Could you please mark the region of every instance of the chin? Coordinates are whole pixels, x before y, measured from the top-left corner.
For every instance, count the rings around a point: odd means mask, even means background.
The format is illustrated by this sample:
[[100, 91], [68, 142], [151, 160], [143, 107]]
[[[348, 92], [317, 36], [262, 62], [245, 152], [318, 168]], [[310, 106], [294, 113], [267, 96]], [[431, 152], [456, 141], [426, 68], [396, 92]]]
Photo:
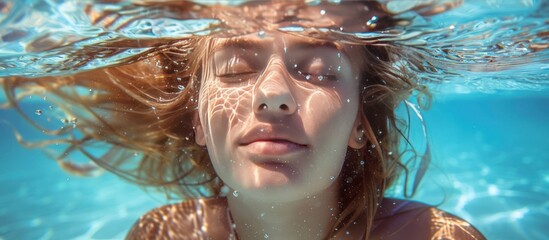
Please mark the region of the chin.
[[[235, 188], [238, 192], [244, 196], [258, 200], [268, 202], [288, 202], [300, 200], [317, 194], [323, 190], [329, 188], [329, 186], [319, 186], [322, 184], [308, 182], [309, 184], [298, 180], [289, 178], [282, 174], [278, 173], [272, 173], [268, 174], [262, 174], [258, 181], [254, 182], [239, 182]], [[327, 185], [331, 185], [328, 182]]]

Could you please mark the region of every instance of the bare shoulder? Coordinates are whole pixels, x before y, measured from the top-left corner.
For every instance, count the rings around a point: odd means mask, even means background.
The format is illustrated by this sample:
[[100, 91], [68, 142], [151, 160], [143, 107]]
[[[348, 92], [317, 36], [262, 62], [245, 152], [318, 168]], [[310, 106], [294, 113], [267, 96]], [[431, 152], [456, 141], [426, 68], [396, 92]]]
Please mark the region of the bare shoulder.
[[373, 239], [448, 239], [481, 240], [486, 239], [475, 227], [468, 222], [454, 215], [441, 210], [435, 207], [418, 202], [394, 199], [386, 198], [381, 204], [375, 219], [372, 235]]
[[[195, 239], [210, 236], [215, 236], [221, 233], [226, 234], [229, 226], [226, 211], [226, 200], [222, 199], [210, 199], [206, 200], [194, 200], [186, 201], [181, 203], [166, 205], [152, 210], [140, 217], [127, 234], [126, 239]], [[209, 229], [208, 226], [216, 226], [218, 229]]]

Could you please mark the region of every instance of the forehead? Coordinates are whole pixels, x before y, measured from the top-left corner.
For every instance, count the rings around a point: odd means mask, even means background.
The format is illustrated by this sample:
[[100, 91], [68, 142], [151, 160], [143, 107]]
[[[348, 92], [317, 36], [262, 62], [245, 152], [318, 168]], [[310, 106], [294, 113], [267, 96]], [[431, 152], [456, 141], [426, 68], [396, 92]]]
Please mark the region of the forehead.
[[336, 41], [330, 41], [300, 36], [296, 36], [291, 34], [279, 32], [265, 32], [261, 31], [256, 33], [233, 37], [221, 37], [213, 39], [213, 52], [229, 49], [261, 50], [263, 51], [281, 49], [285, 51], [298, 49], [302, 50], [316, 48], [328, 48], [340, 51], [344, 51], [346, 47], [342, 44]]

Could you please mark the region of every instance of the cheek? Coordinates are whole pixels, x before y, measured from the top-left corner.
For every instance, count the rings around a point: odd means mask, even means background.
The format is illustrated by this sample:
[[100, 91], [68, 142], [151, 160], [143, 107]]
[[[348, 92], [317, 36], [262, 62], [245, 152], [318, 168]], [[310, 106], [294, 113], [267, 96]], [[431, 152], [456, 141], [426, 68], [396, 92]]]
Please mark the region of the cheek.
[[[345, 137], [350, 131], [355, 120], [358, 107], [358, 94], [355, 93], [355, 90], [349, 89], [337, 89], [324, 90], [318, 90], [308, 95], [304, 104], [303, 108], [304, 125], [309, 128], [309, 132], [315, 133], [319, 135], [318, 137], [328, 138]], [[337, 135], [329, 135], [335, 132]]]
[[203, 124], [206, 135], [207, 144], [209, 151], [217, 156], [220, 156], [221, 151], [225, 151], [225, 147], [231, 146], [229, 143], [232, 132], [237, 131], [239, 125], [245, 122], [250, 115], [251, 97], [250, 90], [245, 87], [239, 88], [222, 88], [215, 84], [210, 84], [205, 86], [201, 94], [201, 102], [200, 107], [201, 123]]
[[355, 90], [348, 88], [346, 92], [341, 89], [330, 89], [334, 91], [317, 91], [309, 96], [305, 102], [307, 105], [303, 107], [304, 113], [302, 114], [304, 125], [314, 146], [314, 165], [311, 178], [318, 179], [321, 175], [324, 181], [339, 175], [342, 166], [346, 155], [349, 138], [355, 121], [358, 108], [358, 94], [354, 93]]

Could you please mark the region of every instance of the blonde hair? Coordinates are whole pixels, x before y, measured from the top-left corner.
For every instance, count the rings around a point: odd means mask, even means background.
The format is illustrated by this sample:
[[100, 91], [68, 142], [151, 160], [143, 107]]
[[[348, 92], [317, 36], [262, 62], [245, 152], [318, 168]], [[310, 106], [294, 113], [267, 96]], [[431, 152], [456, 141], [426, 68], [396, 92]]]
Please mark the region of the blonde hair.
[[[67, 157], [73, 152], [80, 152], [98, 166], [138, 185], [161, 189], [172, 197], [177, 196], [184, 199], [221, 196], [222, 182], [215, 173], [205, 148], [194, 142], [193, 119], [198, 103], [198, 96], [209, 43], [211, 37], [194, 36], [181, 40], [156, 44], [153, 50], [128, 60], [126, 64], [80, 72], [67, 76], [54, 76], [34, 78], [8, 77], [0, 80], [8, 101], [3, 107], [14, 107], [35, 126], [48, 135], [53, 135], [56, 139], [26, 145], [30, 147], [45, 147], [52, 144], [64, 143], [66, 148], [53, 158], [66, 170], [81, 175], [91, 175], [97, 168], [74, 163]], [[387, 44], [378, 46], [356, 44], [354, 48], [360, 48], [362, 58], [358, 61], [363, 74], [360, 85], [361, 107], [359, 112], [368, 142], [364, 148], [359, 150], [348, 149], [340, 180], [340, 215], [337, 222], [333, 227], [332, 234], [343, 230], [362, 215], [366, 216], [367, 222], [366, 232], [370, 233], [378, 204], [401, 171], [409, 172], [401, 160], [401, 154], [408, 150], [398, 147], [405, 137], [402, 131], [406, 124], [396, 118], [395, 109], [415, 91], [427, 94], [425, 87], [419, 84], [409, 69], [421, 68], [419, 56], [411, 54], [402, 47]], [[74, 128], [65, 127], [60, 130], [49, 130], [40, 126], [24, 113], [18, 103], [25, 97], [34, 94], [45, 94], [62, 109], [78, 120]], [[99, 157], [89, 150], [99, 144], [107, 147]], [[91, 90], [92, 94], [83, 94], [78, 89]], [[395, 64], [404, 60], [409, 60], [407, 64]]]

